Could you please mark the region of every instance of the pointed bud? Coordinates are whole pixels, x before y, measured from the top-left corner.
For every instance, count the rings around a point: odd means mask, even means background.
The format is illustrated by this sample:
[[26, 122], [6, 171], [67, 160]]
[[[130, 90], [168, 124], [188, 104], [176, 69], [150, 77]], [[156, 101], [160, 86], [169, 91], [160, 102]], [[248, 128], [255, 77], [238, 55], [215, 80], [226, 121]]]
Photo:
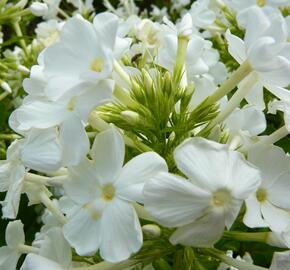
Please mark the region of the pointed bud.
[[30, 9], [32, 13], [36, 16], [42, 16], [46, 14], [48, 10], [48, 8], [47, 4], [38, 2], [35, 2], [31, 4]]
[[23, 9], [26, 5], [28, 2], [28, 0], [21, 0], [14, 6], [17, 8], [22, 8]]
[[145, 235], [152, 238], [157, 238], [161, 235], [161, 231], [160, 227], [154, 224], [147, 224], [143, 226], [142, 225], [142, 230], [144, 234]]
[[129, 123], [134, 125], [135, 124], [139, 121], [140, 118], [138, 113], [128, 110], [126, 110], [121, 112], [121, 116]]
[[6, 92], [11, 93], [12, 93], [12, 90], [8, 83], [4, 81], [1, 81], [1, 85], [0, 83], [2, 90], [3, 88]]
[[21, 72], [28, 74], [30, 73], [30, 70], [26, 67], [22, 65], [18, 65], [18, 70]]

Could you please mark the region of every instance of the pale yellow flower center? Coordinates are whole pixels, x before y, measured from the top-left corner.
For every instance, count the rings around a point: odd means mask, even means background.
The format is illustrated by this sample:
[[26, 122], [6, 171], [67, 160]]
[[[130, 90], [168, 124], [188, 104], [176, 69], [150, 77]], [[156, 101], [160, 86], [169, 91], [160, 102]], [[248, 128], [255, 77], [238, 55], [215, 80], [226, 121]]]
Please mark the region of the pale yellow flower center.
[[114, 186], [112, 186], [114, 185], [110, 183], [105, 185], [104, 185], [102, 189], [102, 195], [103, 199], [106, 199], [104, 200], [109, 201], [113, 199], [115, 195], [115, 191], [116, 191]]
[[76, 97], [72, 97], [67, 105], [67, 109], [69, 112], [73, 112], [75, 109], [77, 103], [77, 99]]
[[100, 58], [98, 58], [94, 60], [91, 65], [91, 70], [92, 70], [99, 73], [103, 71], [104, 67], [104, 61]]
[[90, 203], [87, 204], [82, 207], [86, 209], [89, 211], [89, 212], [92, 218], [92, 219], [96, 220], [100, 219], [101, 215], [102, 215], [101, 211], [99, 211], [93, 207]]
[[268, 196], [267, 190], [263, 188], [261, 188], [257, 190], [256, 195], [258, 201], [261, 202], [261, 203], [266, 201]]
[[227, 189], [220, 189], [216, 191], [215, 191], [212, 196], [212, 201], [214, 206], [217, 207], [225, 207], [229, 206], [232, 200], [232, 197], [230, 191]]
[[257, 0], [257, 5], [261, 7], [262, 7], [266, 5], [266, 0]]

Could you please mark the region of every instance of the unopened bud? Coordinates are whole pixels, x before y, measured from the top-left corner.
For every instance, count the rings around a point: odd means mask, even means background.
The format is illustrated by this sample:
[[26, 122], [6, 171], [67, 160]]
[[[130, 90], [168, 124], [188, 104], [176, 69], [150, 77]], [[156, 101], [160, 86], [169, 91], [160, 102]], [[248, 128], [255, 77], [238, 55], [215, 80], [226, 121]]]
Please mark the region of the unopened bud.
[[283, 248], [289, 248], [289, 240], [290, 240], [288, 235], [290, 233], [284, 233], [268, 232], [268, 236], [266, 242], [268, 244], [272, 246]]
[[14, 6], [17, 8], [24, 8], [26, 5], [28, 1], [29, 0], [21, 0]]
[[129, 123], [132, 124], [136, 124], [139, 120], [139, 114], [135, 112], [128, 110], [123, 111], [121, 112], [121, 116]]
[[26, 67], [22, 65], [18, 65], [18, 70], [21, 72], [29, 74], [30, 72], [30, 70]]
[[142, 230], [144, 234], [145, 235], [153, 238], [157, 238], [161, 235], [161, 231], [160, 227], [154, 224], [148, 224], [143, 226], [142, 225]]
[[48, 8], [47, 4], [38, 2], [35, 2], [31, 4], [30, 9], [32, 13], [36, 16], [42, 16], [46, 14], [48, 10]]
[[6, 92], [11, 93], [12, 93], [12, 89], [11, 88], [7, 82], [2, 81], [0, 85], [2, 86], [0, 87], [6, 91]]

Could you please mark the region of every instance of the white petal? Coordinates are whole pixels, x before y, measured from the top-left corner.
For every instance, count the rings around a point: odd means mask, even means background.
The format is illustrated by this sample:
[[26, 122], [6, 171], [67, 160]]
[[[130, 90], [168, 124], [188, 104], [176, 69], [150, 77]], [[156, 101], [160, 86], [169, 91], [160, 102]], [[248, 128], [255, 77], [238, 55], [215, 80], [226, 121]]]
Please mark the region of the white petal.
[[290, 173], [284, 173], [269, 187], [268, 191], [269, 195], [268, 199], [271, 203], [280, 208], [290, 210], [290, 202], [289, 198], [290, 186], [290, 180], [289, 182], [290, 177]]
[[28, 254], [20, 270], [40, 270], [38, 269], [45, 270], [65, 270], [62, 266], [55, 262], [41, 256], [34, 254]]
[[87, 135], [83, 124], [79, 118], [72, 113], [63, 123], [60, 132], [60, 139], [63, 150], [63, 164], [73, 166], [71, 165], [76, 165], [86, 156], [89, 151], [89, 140]]
[[228, 46], [229, 53], [235, 58], [235, 59], [239, 64], [243, 63], [246, 59], [247, 58], [245, 48], [244, 41], [238, 37], [232, 34], [231, 34], [230, 30], [227, 30], [225, 36], [227, 40], [229, 48]]
[[231, 202], [231, 206], [228, 208], [230, 209], [226, 209], [225, 214], [225, 224], [227, 228], [229, 230], [235, 221], [240, 211], [241, 207], [243, 203], [243, 200], [232, 200]]
[[114, 81], [112, 80], [102, 80], [101, 82], [97, 83], [92, 83], [88, 82], [80, 84], [78, 87], [82, 89], [84, 92], [82, 95], [78, 96], [77, 101], [76, 109], [80, 115], [80, 116], [83, 121], [87, 121], [88, 116], [91, 111], [98, 106], [108, 102], [108, 101], [112, 100], [113, 96]]
[[[77, 213], [69, 219], [68, 223], [64, 225], [63, 229], [64, 235], [67, 240], [71, 246], [75, 248], [77, 253], [81, 256], [90, 256], [94, 254], [98, 249], [100, 244], [101, 238], [101, 223], [100, 221], [101, 211], [89, 208], [89, 209], [85, 207], [80, 209]], [[88, 207], [93, 207], [92, 205]]]
[[95, 170], [92, 162], [85, 158], [79, 165], [75, 166], [69, 168], [69, 172], [67, 181], [65, 181], [64, 185], [64, 189], [67, 196], [74, 201], [79, 204], [85, 204], [93, 200], [97, 197], [100, 192], [100, 187], [98, 181], [95, 174]]
[[39, 171], [45, 172], [50, 171], [54, 171], [58, 170], [61, 166], [62, 150], [57, 136], [57, 132], [55, 128], [51, 128], [44, 130], [33, 130], [29, 133], [21, 152], [22, 159], [26, 166], [32, 169]]
[[283, 172], [289, 171], [290, 162], [290, 158], [286, 156], [282, 148], [272, 145], [257, 144], [251, 147], [248, 152], [248, 160], [253, 164], [259, 168], [262, 178], [262, 185], [267, 187], [271, 185]]
[[114, 128], [111, 128], [98, 134], [95, 139], [91, 152], [91, 157], [92, 155], [95, 165], [96, 173], [102, 184], [115, 182], [121, 171], [123, 164], [125, 152], [125, 145], [122, 137], [118, 131]]
[[234, 197], [238, 199], [245, 199], [249, 197], [253, 193], [257, 190], [261, 183], [261, 178], [260, 171], [255, 168], [252, 164], [246, 161], [244, 157], [240, 152], [234, 151], [230, 151], [227, 165], [228, 171], [228, 186], [231, 190]]
[[3, 202], [1, 202], [2, 206], [2, 210], [3, 216], [4, 218], [15, 219], [18, 213], [20, 198], [22, 192], [23, 186], [23, 181], [25, 174], [25, 169], [23, 165], [21, 164], [16, 164], [11, 173], [10, 178], [10, 185]]
[[15, 270], [19, 258], [21, 254], [18, 253], [5, 246], [4, 247], [0, 247], [0, 269], [11, 270]]
[[245, 201], [246, 205], [246, 212], [244, 216], [243, 221], [245, 224], [246, 225], [251, 228], [262, 227], [268, 227], [268, 225], [264, 220], [262, 216], [261, 210], [261, 206], [257, 199], [255, 195], [252, 195]]
[[1, 160], [0, 163], [0, 192], [3, 192], [8, 190], [10, 184], [9, 177], [11, 173], [11, 170], [13, 170], [12, 166], [13, 166], [10, 161], [6, 160]]
[[269, 270], [289, 270], [290, 268], [290, 251], [286, 251], [282, 252], [275, 252], [273, 257], [271, 265]]
[[102, 218], [102, 242], [100, 248], [100, 253], [103, 258], [108, 261], [113, 262], [117, 262], [122, 261], [126, 259], [133, 253], [137, 252], [141, 247], [143, 242], [143, 238], [140, 223], [134, 208], [131, 204], [117, 199], [109, 204], [109, 205], [104, 212]]
[[197, 247], [209, 247], [211, 246], [220, 239], [223, 233], [225, 225], [224, 221], [224, 217], [221, 213], [211, 212], [192, 223], [179, 228], [178, 228], [170, 238], [170, 242], [175, 245], [178, 244], [187, 245]]
[[9, 224], [7, 225], [5, 237], [7, 245], [12, 249], [17, 249], [18, 245], [20, 244], [24, 244], [25, 240], [24, 230], [23, 229], [23, 225], [21, 221], [20, 220], [16, 220], [18, 221], [9, 222]]
[[224, 168], [228, 161], [228, 153], [226, 145], [219, 144], [215, 142], [207, 140], [203, 138], [195, 137], [187, 140], [175, 149], [174, 154], [175, 161], [177, 166], [191, 181], [204, 189], [214, 191], [224, 185], [226, 181], [225, 176], [225, 172], [220, 169]]
[[111, 13], [107, 12], [103, 12], [95, 16], [93, 23], [100, 40], [104, 43], [104, 46], [109, 48], [113, 50], [115, 46], [115, 42], [117, 33], [118, 25], [119, 20], [117, 16]]
[[50, 102], [38, 101], [34, 100], [29, 102], [25, 103], [13, 112], [13, 114], [16, 114], [16, 118], [20, 125], [17, 128], [24, 131], [34, 127], [35, 128], [48, 128], [59, 124], [62, 120], [64, 113], [63, 106], [59, 104]]
[[211, 194], [194, 185], [181, 177], [166, 173], [161, 173], [145, 183], [144, 190], [145, 208], [159, 223], [168, 227], [172, 227], [181, 226], [189, 223], [200, 217], [205, 209], [211, 204]]
[[118, 195], [124, 198], [143, 203], [143, 189], [145, 182], [152, 178], [160, 172], [167, 172], [168, 170], [167, 165], [164, 159], [160, 156], [154, 152], [146, 152], [131, 159], [123, 168], [115, 184], [117, 191]]
[[70, 266], [72, 258], [71, 248], [67, 241], [65, 240], [63, 235], [62, 228], [58, 227], [52, 227], [45, 235], [44, 239], [41, 243], [40, 252], [39, 250], [39, 255], [43, 256], [57, 263], [62, 266], [66, 269]]
[[280, 232], [284, 230], [285, 230], [286, 227], [290, 225], [290, 215], [289, 213], [278, 208], [274, 206], [270, 203], [266, 202], [261, 205], [261, 211], [263, 216], [265, 220], [269, 225], [270, 229], [276, 232]]

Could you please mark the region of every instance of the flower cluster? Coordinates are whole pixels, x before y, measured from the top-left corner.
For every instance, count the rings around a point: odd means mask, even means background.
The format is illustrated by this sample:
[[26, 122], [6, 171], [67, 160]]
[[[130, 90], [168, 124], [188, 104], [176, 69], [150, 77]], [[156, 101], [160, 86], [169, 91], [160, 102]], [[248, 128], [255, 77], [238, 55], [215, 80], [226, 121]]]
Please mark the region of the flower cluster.
[[[2, 219], [11, 219], [6, 228], [6, 246], [0, 247], [0, 270], [43, 270], [195, 269], [290, 270], [290, 157], [282, 147], [290, 130], [290, 1], [220, 0], [175, 1], [170, 8], [152, 6], [151, 10], [141, 11], [133, 0], [124, 0], [115, 8], [108, 0], [103, 2], [108, 11], [96, 14], [92, 1], [74, 1], [44, 0], [27, 4], [24, 0], [13, 6], [0, 0], [0, 25], [6, 19], [13, 25], [21, 46], [5, 52], [0, 69], [3, 78], [0, 82], [5, 91], [0, 97], [0, 101], [12, 93], [14, 110], [9, 117], [10, 134], [0, 134], [12, 141], [6, 151], [6, 159], [0, 161], [0, 190], [3, 194]], [[38, 205], [41, 210], [38, 220], [40, 229], [31, 241], [25, 242], [25, 228], [17, 214], [24, 193], [28, 200], [28, 205]], [[28, 44], [23, 35], [19, 21], [27, 16], [42, 18], [35, 29], [36, 37]], [[267, 259], [261, 262], [255, 251], [267, 254]], [[255, 241], [255, 248], [247, 243]], [[70, 7], [66, 10], [64, 2]]]

